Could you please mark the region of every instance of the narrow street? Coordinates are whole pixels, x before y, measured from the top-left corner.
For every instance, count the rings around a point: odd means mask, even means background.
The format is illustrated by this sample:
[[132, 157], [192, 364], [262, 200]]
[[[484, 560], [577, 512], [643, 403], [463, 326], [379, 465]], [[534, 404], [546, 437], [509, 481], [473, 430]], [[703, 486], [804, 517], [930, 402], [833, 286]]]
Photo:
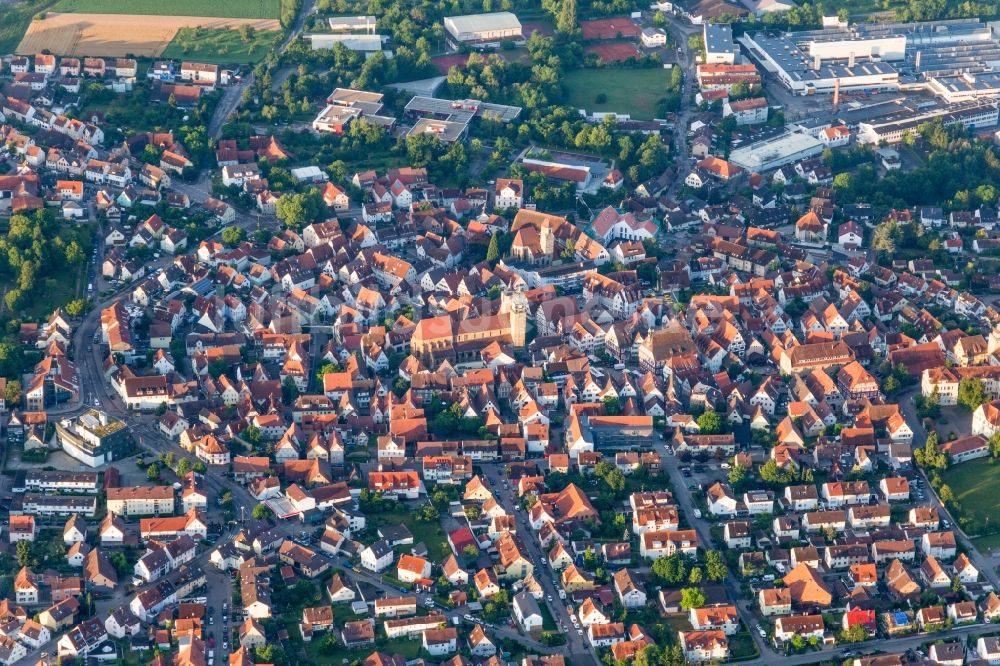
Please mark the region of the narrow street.
[[572, 664], [591, 664], [595, 665], [600, 663], [595, 651], [585, 636], [571, 625], [566, 602], [560, 598], [553, 577], [555, 575], [549, 567], [547, 557], [535, 539], [525, 511], [516, 508], [518, 501], [514, 494], [513, 485], [503, 485], [506, 479], [503, 466], [498, 464], [482, 464], [483, 472], [498, 501], [509, 514], [515, 516], [518, 524], [518, 529], [529, 552], [530, 557], [534, 564], [535, 578], [542, 586], [545, 592], [545, 600], [553, 617], [558, 625], [566, 626], [565, 634], [567, 639], [567, 656]]

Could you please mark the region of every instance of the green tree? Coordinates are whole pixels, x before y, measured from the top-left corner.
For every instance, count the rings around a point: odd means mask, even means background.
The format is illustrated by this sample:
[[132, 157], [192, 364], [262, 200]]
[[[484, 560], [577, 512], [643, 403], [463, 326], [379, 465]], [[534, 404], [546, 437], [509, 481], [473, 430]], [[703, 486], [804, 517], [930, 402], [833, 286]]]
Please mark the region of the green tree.
[[159, 466], [155, 463], [151, 463], [147, 469], [147, 476], [149, 480], [157, 480], [160, 475], [160, 471]]
[[251, 424], [243, 432], [243, 438], [254, 446], [258, 446], [262, 440], [262, 433], [259, 427]]
[[221, 239], [223, 243], [230, 247], [234, 247], [238, 245], [246, 239], [247, 235], [246, 231], [242, 227], [234, 226], [230, 226], [223, 229], [221, 233]]
[[293, 229], [299, 229], [316, 220], [320, 211], [315, 196], [311, 193], [298, 193], [294, 194], [283, 194], [276, 203], [276, 216], [287, 226]]
[[989, 441], [989, 445], [991, 457], [996, 458], [1000, 458], [1000, 430], [998, 430], [990, 437]]
[[181, 458], [178, 462], [175, 470], [177, 475], [181, 477], [185, 475], [190, 471], [191, 467], [191, 462], [186, 458]]
[[269, 643], [255, 648], [256, 662], [274, 664], [274, 666], [287, 666], [288, 660], [284, 650], [277, 643]]
[[623, 472], [619, 469], [613, 469], [605, 478], [606, 483], [612, 491], [618, 493], [624, 490], [626, 484], [626, 480]]
[[990, 400], [986, 391], [983, 383], [979, 378], [967, 377], [960, 380], [958, 392], [957, 403], [972, 411]]
[[689, 564], [685, 556], [680, 553], [676, 552], [666, 557], [657, 558], [653, 563], [651, 567], [652, 572], [659, 580], [668, 585], [679, 585], [683, 583], [688, 579], [689, 573]]
[[947, 454], [939, 450], [939, 437], [936, 431], [931, 430], [927, 436], [924, 447], [915, 449], [913, 454], [916, 464], [924, 469], [933, 470], [945, 470], [948, 466]]
[[883, 255], [890, 255], [894, 253], [896, 248], [896, 237], [898, 234], [898, 225], [894, 222], [887, 222], [877, 226], [873, 232], [872, 243], [872, 248]]
[[950, 486], [946, 484], [942, 484], [938, 489], [938, 495], [942, 503], [948, 506], [952, 505], [955, 501], [955, 496]]
[[500, 252], [499, 251], [499, 240], [497, 234], [493, 234], [490, 239], [489, 244], [487, 249], [486, 260], [491, 266], [495, 266], [499, 259]]
[[693, 587], [682, 588], [681, 595], [681, 600], [680, 604], [682, 609], [687, 610], [704, 606], [705, 602], [705, 595], [699, 588]]
[[249, 44], [253, 40], [255, 33], [255, 29], [252, 25], [244, 23], [240, 25], [238, 29], [241, 40], [245, 43]]
[[747, 468], [742, 465], [734, 464], [729, 471], [727, 477], [728, 482], [734, 487], [739, 485], [746, 479], [748, 472]]
[[603, 403], [604, 414], [611, 416], [616, 416], [621, 414], [621, 405], [619, 399], [612, 395], [604, 396]]
[[922, 418], [938, 418], [940, 415], [940, 396], [936, 386], [928, 397], [924, 397], [920, 395], [916, 396], [916, 403], [918, 415]]
[[86, 255], [83, 250], [77, 242], [74, 240], [66, 245], [65, 252], [65, 259], [67, 263], [72, 266], [77, 266], [82, 264], [86, 259]]
[[697, 421], [700, 434], [717, 434], [723, 432], [723, 421], [722, 417], [718, 412], [712, 411], [706, 411], [698, 417]]
[[762, 466], [759, 471], [760, 478], [767, 483], [774, 484], [786, 484], [790, 482], [789, 476], [785, 471], [780, 468], [775, 460], [770, 459]]
[[78, 317], [86, 312], [88, 305], [87, 299], [74, 299], [67, 303], [65, 307], [66, 314], [72, 317]]
[[15, 549], [16, 555], [16, 559], [18, 566], [23, 567], [29, 566], [32, 562], [31, 542], [24, 540], [18, 540]]
[[577, 28], [577, 13], [576, 0], [562, 0], [560, 11], [556, 19], [556, 28], [559, 33], [566, 34], [572, 34]]
[[21, 381], [17, 379], [12, 379], [7, 381], [4, 395], [7, 407], [9, 409], [21, 405], [22, 389]]
[[575, 241], [571, 238], [566, 240], [566, 242], [563, 250], [561, 254], [561, 259], [568, 261], [572, 261], [575, 257]]
[[110, 562], [119, 574], [125, 574], [129, 569], [128, 560], [124, 553], [120, 550], [114, 549], [109, 557]]
[[259, 521], [270, 519], [274, 515], [270, 508], [269, 508], [264, 504], [258, 504], [252, 509], [251, 516], [256, 520], [261, 520]]
[[707, 552], [706, 559], [706, 571], [708, 579], [713, 582], [720, 582], [726, 579], [728, 572], [726, 564], [719, 551], [712, 550]]
[[296, 400], [299, 395], [299, 390], [294, 380], [291, 376], [286, 376], [281, 385], [282, 397], [283, 404], [290, 405]]

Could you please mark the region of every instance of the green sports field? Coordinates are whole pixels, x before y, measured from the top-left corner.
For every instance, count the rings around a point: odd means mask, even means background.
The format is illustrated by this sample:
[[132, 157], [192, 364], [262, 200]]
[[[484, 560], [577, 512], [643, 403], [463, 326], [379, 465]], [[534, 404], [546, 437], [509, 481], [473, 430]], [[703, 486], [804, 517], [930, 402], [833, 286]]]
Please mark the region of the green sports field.
[[239, 64], [254, 63], [260, 61], [271, 51], [275, 49], [280, 41], [282, 33], [275, 31], [257, 31], [250, 43], [244, 43], [236, 29], [222, 29], [216, 30], [200, 29], [196, 37], [186, 38], [180, 30], [163, 52], [162, 57], [170, 59], [189, 59], [201, 62], [220, 64]]
[[987, 458], [954, 465], [941, 474], [942, 481], [950, 487], [960, 506], [960, 514], [970, 520], [964, 531], [971, 536], [977, 536], [981, 531], [995, 529], [1000, 518], [1000, 493], [996, 492], [1000, 484], [1000, 464], [992, 464]]
[[280, 0], [217, 0], [211, 3], [200, 0], [61, 0], [50, 9], [56, 12], [155, 15], [168, 16], [192, 16], [261, 19], [278, 19], [280, 11]]
[[[629, 115], [636, 120], [649, 120], [655, 117], [659, 101], [667, 95], [670, 78], [670, 69], [658, 68], [630, 69], [603, 68], [599, 69], [583, 69], [570, 72], [563, 77], [563, 84], [567, 92], [567, 105], [590, 112], [615, 112]], [[596, 101], [598, 94], [603, 94], [606, 98], [600, 103]]]

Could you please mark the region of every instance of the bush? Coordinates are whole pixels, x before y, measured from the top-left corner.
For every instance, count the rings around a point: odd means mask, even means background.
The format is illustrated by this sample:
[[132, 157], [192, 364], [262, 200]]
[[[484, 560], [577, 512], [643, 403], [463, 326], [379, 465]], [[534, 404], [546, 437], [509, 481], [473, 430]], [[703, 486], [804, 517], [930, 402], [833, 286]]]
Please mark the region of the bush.
[[605, 104], [607, 101], [607, 95], [604, 93], [599, 93], [595, 98], [595, 103], [598, 104]]

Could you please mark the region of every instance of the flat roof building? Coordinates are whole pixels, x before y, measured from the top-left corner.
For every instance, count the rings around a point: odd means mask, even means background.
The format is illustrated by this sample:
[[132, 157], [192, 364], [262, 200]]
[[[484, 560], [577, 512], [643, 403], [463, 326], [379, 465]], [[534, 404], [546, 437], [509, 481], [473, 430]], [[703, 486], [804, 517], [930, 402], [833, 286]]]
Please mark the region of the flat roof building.
[[950, 104], [954, 104], [976, 100], [983, 98], [995, 99], [1000, 97], [1000, 72], [964, 72], [957, 75], [929, 77], [928, 84], [929, 90], [942, 100]]
[[380, 115], [384, 108], [383, 99], [383, 94], [374, 92], [347, 88], [336, 88], [327, 98], [327, 105], [313, 121], [312, 126], [315, 131], [341, 134], [351, 122], [359, 118], [363, 117], [371, 123], [391, 129], [395, 123], [395, 117]]
[[[369, 55], [377, 52], [384, 51], [384, 45], [388, 38], [384, 35], [374, 34], [334, 33], [309, 33], [302, 36], [310, 40], [312, 50], [331, 49], [337, 44], [341, 44], [347, 49]], [[386, 51], [387, 55], [392, 54]]]
[[313, 129], [318, 132], [324, 132], [336, 134], [342, 134], [348, 126], [350, 122], [362, 115], [361, 110], [356, 108], [332, 105], [326, 106], [314, 120], [312, 124]]
[[522, 113], [520, 107], [489, 103], [473, 99], [451, 100], [422, 96], [413, 96], [404, 109], [405, 115], [416, 120], [408, 134], [432, 133], [438, 135], [442, 142], [449, 143], [464, 139], [467, 135], [469, 125], [475, 117], [486, 117], [502, 122], [512, 122]]
[[451, 143], [465, 139], [468, 128], [468, 124], [444, 120], [440, 120], [428, 118], [420, 118], [413, 126], [407, 134], [411, 136], [425, 133], [437, 136], [442, 143]]
[[64, 451], [78, 460], [92, 467], [99, 466], [121, 458], [128, 451], [129, 445], [128, 430], [124, 422], [96, 409], [89, 409], [76, 417], [64, 419], [56, 424], [56, 435]]
[[979, 100], [945, 107], [904, 112], [887, 116], [875, 122], [861, 122], [858, 126], [857, 138], [859, 142], [874, 145], [884, 142], [890, 144], [899, 143], [907, 133], [915, 133], [920, 125], [940, 119], [945, 125], [959, 123], [968, 128], [992, 127], [998, 124], [998, 107], [996, 101]]
[[902, 58], [902, 52], [905, 48], [905, 38], [889, 38], [878, 43], [871, 41], [850, 42], [846, 41], [828, 42], [787, 35], [776, 36], [763, 33], [745, 34], [740, 40], [750, 54], [766, 70], [772, 73], [792, 92], [799, 95], [823, 93], [832, 94], [839, 81], [841, 91], [860, 90], [897, 90], [899, 86], [899, 73], [893, 65], [882, 60], [883, 55]]
[[820, 154], [824, 146], [816, 137], [809, 133], [798, 128], [784, 131], [774, 136], [738, 148], [730, 152], [729, 161], [747, 170], [759, 173], [770, 170]]
[[495, 13], [475, 14], [445, 17], [443, 21], [444, 27], [450, 39], [455, 45], [486, 46], [506, 41], [523, 41], [522, 27], [516, 15], [510, 12], [493, 12]]
[[706, 57], [705, 63], [724, 64], [734, 64], [737, 51], [733, 38], [731, 26], [726, 24], [705, 23], [703, 27], [703, 35]]
[[328, 24], [331, 31], [336, 32], [365, 32], [369, 34], [374, 34], [376, 27], [376, 17], [372, 16], [337, 16], [328, 18]]
[[[745, 35], [739, 39], [751, 56], [796, 94], [832, 93], [838, 82], [843, 92], [858, 91], [898, 90], [901, 84], [920, 87], [934, 76], [956, 77], [965, 72], [987, 72], [1000, 67], [1000, 42], [985, 22], [975, 18], [925, 22], [860, 24], [781, 34], [754, 33]], [[975, 87], [953, 93], [966, 99], [989, 95]]]

